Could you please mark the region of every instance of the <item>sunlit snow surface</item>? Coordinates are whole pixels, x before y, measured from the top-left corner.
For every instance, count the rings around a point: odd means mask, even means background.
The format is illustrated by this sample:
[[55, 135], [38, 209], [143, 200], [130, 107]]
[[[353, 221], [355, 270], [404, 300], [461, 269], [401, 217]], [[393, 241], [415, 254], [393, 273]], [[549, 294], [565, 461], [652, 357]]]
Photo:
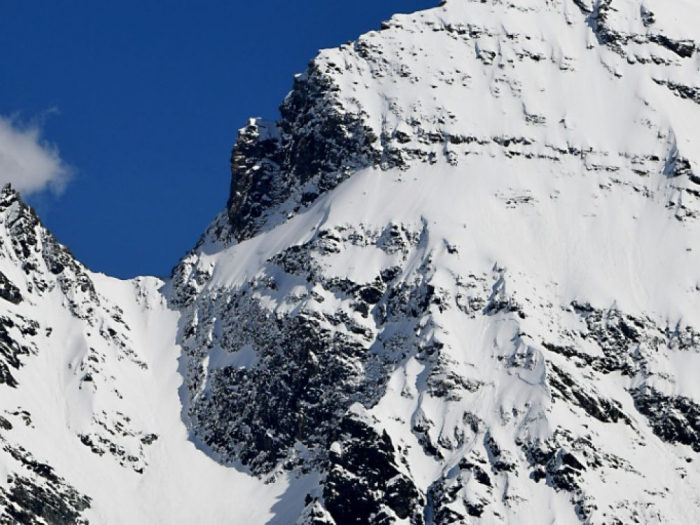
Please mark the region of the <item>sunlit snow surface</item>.
[[[55, 250], [48, 235], [38, 224], [18, 232], [19, 202], [2, 208], [0, 271], [20, 290], [22, 302], [2, 301], [5, 332], [25, 348], [19, 369], [9, 368], [17, 386], [0, 385], [0, 486], [9, 490], [16, 475], [47, 482], [6, 448], [21, 446], [91, 502], [81, 515], [92, 523], [311, 523], [307, 494], [324, 506], [327, 459], [345, 453], [329, 430], [268, 428], [270, 444], [220, 442], [219, 438], [244, 435], [250, 422], [225, 411], [216, 397], [234, 386], [226, 371], [248, 371], [237, 377], [247, 392], [260, 386], [255, 370], [271, 374], [270, 354], [284, 351], [285, 322], [313, 318], [318, 331], [355, 343], [372, 357], [347, 357], [348, 384], [360, 385], [359, 392], [338, 393], [338, 421], [349, 416], [389, 435], [397, 469], [414, 483], [422, 496], [420, 519], [443, 524], [449, 509], [467, 523], [698, 523], [700, 477], [694, 465], [700, 451], [700, 3], [673, 1], [449, 2], [437, 9], [397, 17], [356, 43], [321, 52], [314, 64], [333, 85], [333, 110], [359, 118], [377, 139], [372, 144], [379, 162], [344, 173], [344, 181], [306, 206], [298, 205], [302, 190], [292, 184], [289, 197], [262, 215], [260, 233], [236, 243], [218, 228], [227, 221], [223, 213], [166, 283], [150, 278], [124, 282], [88, 272], [76, 263], [58, 270], [51, 268]], [[660, 421], [674, 417], [695, 443], [675, 439], [642, 412], [644, 399], [670, 403]], [[281, 455], [276, 465], [259, 462], [257, 445]], [[360, 291], [377, 286], [381, 297], [363, 309]], [[261, 333], [278, 334], [279, 348], [261, 347]], [[397, 523], [420, 523], [416, 516], [400, 519], [395, 508], [383, 509]]]

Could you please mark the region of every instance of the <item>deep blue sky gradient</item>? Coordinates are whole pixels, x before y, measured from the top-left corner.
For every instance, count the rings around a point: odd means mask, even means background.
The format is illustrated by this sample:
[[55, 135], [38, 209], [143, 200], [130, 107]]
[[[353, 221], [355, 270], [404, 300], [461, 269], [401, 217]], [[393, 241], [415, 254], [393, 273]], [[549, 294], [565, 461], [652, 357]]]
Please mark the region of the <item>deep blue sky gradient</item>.
[[251, 115], [277, 119], [279, 105], [292, 84], [292, 79], [321, 48], [334, 47], [378, 26], [396, 12], [409, 12], [435, 6], [439, 0], [364, 0], [340, 3], [328, 0], [189, 1], [53, 2], [24, 0], [3, 2], [0, 23], [0, 115], [19, 115], [24, 121], [45, 117], [45, 139], [57, 145], [63, 159], [75, 169], [75, 178], [61, 197], [40, 194], [29, 198], [51, 230], [91, 269], [123, 278], [146, 274], [165, 276], [194, 243], [226, 201], [230, 182], [229, 155], [238, 130]]

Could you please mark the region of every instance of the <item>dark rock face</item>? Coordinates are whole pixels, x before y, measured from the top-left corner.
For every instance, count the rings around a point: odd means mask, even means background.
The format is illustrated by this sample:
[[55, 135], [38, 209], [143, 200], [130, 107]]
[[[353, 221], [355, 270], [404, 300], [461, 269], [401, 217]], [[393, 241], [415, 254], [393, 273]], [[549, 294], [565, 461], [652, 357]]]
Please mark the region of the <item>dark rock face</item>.
[[554, 398], [561, 398], [574, 405], [579, 406], [588, 414], [593, 417], [602, 422], [609, 423], [615, 423], [622, 421], [630, 424], [630, 420], [624, 413], [618, 403], [598, 396], [594, 393], [586, 392], [584, 388], [576, 382], [573, 377], [554, 364], [550, 364], [551, 369], [551, 373], [548, 377], [549, 384], [552, 388]]
[[89, 499], [79, 495], [75, 490], [68, 486], [53, 484], [53, 486], [42, 486], [25, 477], [15, 477], [10, 480], [10, 487], [4, 495], [0, 489], [0, 503], [5, 506], [4, 515], [0, 515], [0, 523], [32, 524], [41, 522], [53, 525], [70, 525], [87, 524], [87, 520], [81, 519], [81, 512], [90, 507]]
[[18, 288], [0, 271], [0, 298], [1, 298], [15, 305], [19, 304], [22, 300], [22, 296]]
[[253, 234], [254, 230], [252, 224], [259, 221], [264, 212], [276, 203], [281, 202], [285, 196], [277, 187], [280, 167], [275, 161], [280, 140], [276, 124], [264, 124], [258, 121], [253, 121], [241, 130], [233, 150], [231, 160], [232, 177], [230, 198], [227, 205], [229, 221], [234, 237], [242, 239]]
[[370, 523], [394, 524], [397, 518], [402, 520], [409, 519], [412, 525], [424, 525], [422, 510], [424, 505], [424, 498], [411, 479], [401, 471], [395, 460], [396, 452], [390, 438], [385, 432], [381, 435], [365, 422], [352, 414], [345, 417], [337, 429], [338, 435], [329, 459], [329, 470], [323, 485], [323, 496], [326, 508], [338, 525], [356, 525]]
[[[231, 294], [217, 297], [184, 328], [184, 347], [190, 358], [188, 390], [192, 398], [190, 417], [200, 439], [225, 461], [237, 459], [258, 474], [272, 472], [280, 463], [286, 468], [310, 468], [314, 461], [297, 457], [294, 448], [298, 442], [310, 451], [310, 457], [325, 457], [338, 418], [355, 402], [371, 407], [383, 394], [390, 365], [414, 350], [419, 342], [415, 341], [383, 353], [372, 351], [380, 345], [391, 347], [394, 343], [376, 332], [377, 326], [403, 322], [408, 315], [412, 324], [431, 306], [437, 293], [422, 281], [393, 288], [396, 270], [385, 272], [369, 284], [359, 284], [347, 279], [330, 278], [323, 275], [322, 258], [341, 252], [341, 246], [355, 244], [379, 246], [388, 253], [400, 254], [411, 250], [421, 236], [407, 230], [393, 235], [386, 232], [359, 232], [349, 229], [342, 231], [320, 231], [315, 239], [303, 245], [290, 247], [269, 260], [265, 270], [255, 279]], [[283, 303], [293, 307], [293, 314], [276, 313], [263, 306], [265, 297], [285, 293], [278, 285], [290, 279], [305, 291], [284, 296]], [[233, 362], [229, 365], [207, 370], [201, 360], [211, 348]], [[320, 313], [316, 305], [323, 303], [326, 297], [343, 302], [345, 306], [331, 313]], [[214, 325], [218, 326], [212, 339], [209, 334]], [[438, 389], [438, 380], [433, 376], [432, 383]], [[441, 388], [451, 385], [445, 380]]]
[[682, 59], [692, 58], [698, 47], [694, 41], [686, 39], [675, 39], [657, 31], [655, 25], [656, 21], [654, 13], [642, 6], [638, 15], [644, 30], [639, 33], [631, 33], [617, 27], [615, 23], [610, 20], [613, 14], [617, 11], [616, 4], [613, 0], [598, 0], [592, 8], [581, 0], [573, 1], [588, 18], [589, 24], [595, 32], [600, 42], [619, 54], [625, 56], [625, 46], [631, 43], [647, 42], [657, 45], [670, 51]]
[[605, 374], [617, 372], [630, 377], [645, 371], [645, 361], [639, 358], [640, 349], [653, 351], [672, 342], [675, 336], [669, 331], [662, 331], [651, 319], [632, 316], [614, 309], [608, 310], [594, 308], [590, 305], [575, 302], [570, 306], [586, 325], [586, 329], [577, 334], [581, 340], [594, 341], [602, 351], [602, 355], [593, 355], [583, 352], [574, 345], [565, 346], [544, 342], [543, 346], [549, 351], [566, 357], [579, 367], [589, 366], [596, 371]]
[[640, 387], [631, 392], [637, 409], [646, 417], [655, 434], [665, 441], [671, 443], [677, 443], [688, 446], [696, 452], [700, 452], [700, 405], [685, 396], [667, 396], [649, 387]]
[[[602, 355], [595, 356], [577, 349], [575, 345], [563, 346], [546, 343], [542, 344], [548, 351], [563, 356], [580, 368], [588, 367], [602, 374], [618, 373], [644, 381], [643, 385], [631, 391], [635, 406], [648, 420], [655, 433], [665, 441], [688, 445], [698, 452], [698, 430], [700, 426], [700, 412], [696, 403], [687, 397], [665, 395], [646, 385], [644, 380], [655, 375], [650, 369], [648, 362], [663, 350], [674, 352], [700, 352], [700, 336], [692, 326], [659, 327], [651, 319], [627, 315], [616, 310], [606, 311], [594, 308], [587, 304], [573, 303], [572, 308], [585, 321], [587, 330], [579, 334], [581, 340], [594, 341], [602, 351]], [[575, 381], [573, 377], [557, 365], [549, 363], [548, 383], [552, 390], [553, 399], [563, 399], [572, 404], [581, 407], [586, 413], [602, 422], [611, 423], [623, 422], [631, 427], [633, 423], [617, 401], [605, 399], [594, 392], [588, 391]]]
[[431, 486], [428, 496], [430, 515], [430, 523], [436, 525], [465, 524], [476, 518], [482, 517], [486, 508], [489, 506], [492, 486], [490, 477], [484, 469], [488, 462], [479, 457], [473, 457], [469, 459], [463, 458], [459, 464], [459, 471], [437, 482]]
[[312, 62], [304, 75], [297, 78], [293, 89], [280, 109], [282, 117], [276, 124], [253, 119], [241, 132], [234, 147], [231, 160], [232, 172], [231, 195], [227, 206], [232, 235], [238, 242], [256, 234], [265, 223], [267, 213], [291, 198], [290, 211], [294, 212], [312, 202], [321, 194], [335, 187], [349, 176], [352, 170], [377, 163], [378, 159], [374, 144], [377, 140], [370, 128], [363, 123], [363, 116], [346, 110], [335, 96], [337, 88], [327, 71], [322, 71], [317, 63]]
[[[135, 432], [125, 429], [125, 423], [119, 422], [112, 428], [106, 425], [102, 425], [103, 429], [103, 433], [82, 434], [78, 434], [81, 443], [88, 448], [94, 454], [101, 456], [111, 456], [120, 466], [133, 469], [137, 474], [143, 474], [148, 465], [146, 460], [144, 447], [151, 446], [159, 437], [154, 434], [133, 433]], [[130, 453], [122, 446], [115, 442], [117, 438], [136, 438], [129, 441], [138, 443], [136, 451]]]
[[[357, 341], [322, 327], [318, 321], [302, 316], [290, 319], [277, 319], [266, 325], [268, 314], [256, 308], [250, 308], [240, 323], [235, 321], [230, 325], [229, 337], [239, 338], [239, 349], [249, 344], [255, 349], [257, 364], [249, 369], [230, 366], [212, 372], [206, 391], [197, 401], [197, 410], [193, 414], [200, 435], [207, 444], [224, 457], [235, 456], [255, 471], [270, 471], [289, 454], [297, 440], [309, 447], [324, 445], [324, 435], [337, 417], [354, 400], [363, 398], [361, 387], [363, 380], [352, 363], [364, 360], [365, 347]], [[240, 317], [245, 307], [230, 312]], [[239, 305], [248, 299], [240, 297]]]
[[575, 437], [566, 429], [557, 429], [551, 438], [544, 442], [537, 441], [527, 444], [521, 444], [521, 448], [532, 468], [530, 478], [537, 483], [544, 482], [554, 490], [569, 493], [579, 518], [583, 523], [588, 519], [595, 508], [586, 498], [584, 474], [588, 471], [595, 471], [605, 467], [627, 472], [634, 473], [634, 468], [621, 458], [601, 450], [588, 437]]
[[[368, 421], [352, 413], [354, 403], [370, 408], [383, 396], [392, 366], [416, 353], [430, 368], [429, 381], [432, 392], [459, 400], [459, 392], [480, 388], [449, 370], [450, 362], [440, 358], [440, 344], [423, 335], [418, 322], [434, 308], [446, 310], [449, 297], [430, 283], [430, 265], [426, 262], [419, 277], [409, 282], [400, 281], [401, 266], [391, 266], [365, 284], [325, 275], [325, 260], [351, 247], [372, 247], [402, 262], [417, 250], [426, 234], [420, 228], [392, 225], [381, 231], [364, 231], [353, 228], [322, 229], [309, 243], [289, 247], [268, 260], [262, 273], [230, 293], [186, 303], [203, 308], [185, 324], [182, 341], [189, 357], [188, 392], [191, 400], [188, 414], [195, 432], [221, 462], [240, 461], [256, 475], [274, 475], [285, 469], [301, 472], [319, 470], [325, 474], [316, 499], [310, 496], [301, 523], [393, 523], [402, 518], [422, 525], [425, 497], [416, 486], [388, 434], [374, 429]], [[225, 366], [209, 367], [203, 360], [209, 351]], [[268, 309], [265, 297], [279, 297], [279, 311]], [[341, 306], [330, 311], [319, 309], [319, 305], [338, 300]]]
[[30, 474], [26, 475], [10, 475], [7, 488], [0, 487], [0, 522], [4, 525], [46, 523], [50, 525], [87, 525], [88, 521], [81, 517], [82, 512], [89, 508], [92, 500], [78, 492], [62, 478], [57, 475], [52, 467], [35, 459], [32, 455], [21, 447], [12, 446], [0, 436], [0, 443], [5, 451]]
[[665, 80], [653, 79], [658, 84], [664, 86], [681, 98], [689, 100], [697, 104], [700, 104], [700, 87], [689, 86], [681, 83]]
[[682, 58], [691, 58], [697, 50], [697, 44], [691, 40], [674, 40], [662, 34], [654, 34], [649, 36], [650, 41], [670, 50]]
[[29, 340], [37, 335], [37, 323], [20, 317], [13, 318], [2, 316], [0, 319], [0, 385], [4, 384], [15, 389], [18, 385], [17, 381], [13, 375], [11, 369], [18, 370], [23, 364], [23, 359], [28, 356], [36, 353], [34, 347], [29, 344], [21, 344], [17, 341], [24, 341]]

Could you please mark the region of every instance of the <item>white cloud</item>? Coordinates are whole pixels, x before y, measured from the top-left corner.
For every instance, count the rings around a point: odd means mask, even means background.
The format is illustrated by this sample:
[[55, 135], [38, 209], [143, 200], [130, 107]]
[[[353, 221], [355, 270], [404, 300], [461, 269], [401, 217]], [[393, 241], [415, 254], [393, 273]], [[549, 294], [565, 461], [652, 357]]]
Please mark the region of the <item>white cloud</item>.
[[57, 194], [61, 193], [71, 176], [71, 169], [61, 159], [57, 148], [43, 140], [41, 126], [35, 123], [26, 125], [18, 122], [14, 119], [0, 116], [0, 187], [10, 182], [14, 188], [26, 195], [48, 189]]

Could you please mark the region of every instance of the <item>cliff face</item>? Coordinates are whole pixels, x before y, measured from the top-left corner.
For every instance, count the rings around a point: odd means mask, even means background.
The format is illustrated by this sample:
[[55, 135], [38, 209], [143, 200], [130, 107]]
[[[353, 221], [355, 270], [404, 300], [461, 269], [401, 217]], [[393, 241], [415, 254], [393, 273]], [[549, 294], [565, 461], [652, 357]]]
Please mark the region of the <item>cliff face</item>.
[[253, 119], [241, 130], [232, 154], [232, 175], [231, 194], [228, 204], [228, 214], [233, 237], [240, 241], [259, 233], [272, 213], [282, 218], [284, 212], [294, 213], [343, 181], [359, 168], [370, 166], [378, 162], [377, 138], [364, 122], [367, 116], [361, 108], [348, 106], [339, 96], [339, 86], [334, 83], [332, 66], [312, 62], [305, 74], [297, 77], [292, 90], [280, 108], [282, 118], [275, 123]]
[[[700, 395], [694, 375], [700, 365], [700, 263], [696, 246], [700, 227], [700, 85], [698, 81], [698, 4], [675, 1], [528, 1], [517, 4], [451, 0], [432, 10], [397, 17], [353, 43], [321, 52], [284, 101], [277, 123], [254, 119], [241, 131], [232, 156], [232, 188], [228, 205], [165, 283], [150, 279], [123, 283], [88, 272], [40, 226], [37, 218], [8, 191], [0, 202], [3, 221], [0, 295], [13, 319], [0, 354], [0, 377], [15, 396], [0, 401], [8, 416], [0, 422], [0, 435], [8, 447], [23, 446], [61, 475], [60, 489], [6, 448], [0, 464], [9, 474], [0, 501], [11, 512], [42, 512], [12, 493], [20, 474], [67, 505], [71, 518], [45, 518], [48, 523], [74, 523], [78, 514], [96, 523], [191, 522], [334, 524], [387, 523], [523, 523], [523, 515], [543, 523], [693, 523], [700, 518], [699, 475], [692, 465], [700, 451]], [[45, 447], [37, 432], [17, 431], [23, 412], [8, 408], [15, 403], [60, 438], [61, 447]], [[35, 333], [62, 325], [59, 337], [33, 344]], [[130, 508], [115, 505], [108, 491], [118, 485]], [[48, 409], [30, 399], [42, 398], [41, 382], [51, 385]]]

